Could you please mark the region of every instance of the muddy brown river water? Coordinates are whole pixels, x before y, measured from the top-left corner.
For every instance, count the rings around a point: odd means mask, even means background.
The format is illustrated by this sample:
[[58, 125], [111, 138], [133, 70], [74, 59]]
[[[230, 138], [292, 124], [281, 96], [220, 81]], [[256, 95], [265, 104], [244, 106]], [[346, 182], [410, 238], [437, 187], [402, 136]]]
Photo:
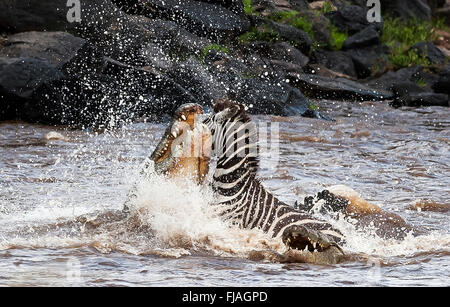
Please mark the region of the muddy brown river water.
[[347, 220], [332, 221], [348, 237], [344, 249], [350, 257], [344, 263], [329, 266], [300, 263], [283, 263], [251, 260], [250, 253], [263, 249], [280, 250], [280, 244], [258, 232], [231, 229], [211, 213], [208, 203], [213, 197], [208, 189], [187, 184], [182, 187], [157, 177], [141, 194], [139, 202], [151, 212], [135, 221], [98, 224], [75, 222], [78, 216], [85, 214], [100, 214], [109, 210], [120, 209], [145, 157], [150, 154], [165, 129], [165, 124], [141, 123], [132, 124], [108, 132], [76, 131], [19, 122], [0, 122], [0, 286], [293, 286], [450, 286], [450, 212], [446, 209], [450, 203], [450, 109], [438, 107], [400, 110], [392, 109], [385, 103], [343, 103], [321, 102], [322, 110], [337, 120], [333, 122], [294, 117], [255, 116], [254, 120], [263, 123], [276, 123], [273, 127], [279, 126], [279, 136], [268, 141], [279, 140], [278, 156], [276, 148], [264, 154], [260, 175], [266, 187], [281, 199], [291, 204], [330, 186], [345, 185], [354, 189], [369, 201], [398, 214], [425, 234], [417, 237], [408, 236], [404, 241], [382, 240], [371, 233], [358, 231]]

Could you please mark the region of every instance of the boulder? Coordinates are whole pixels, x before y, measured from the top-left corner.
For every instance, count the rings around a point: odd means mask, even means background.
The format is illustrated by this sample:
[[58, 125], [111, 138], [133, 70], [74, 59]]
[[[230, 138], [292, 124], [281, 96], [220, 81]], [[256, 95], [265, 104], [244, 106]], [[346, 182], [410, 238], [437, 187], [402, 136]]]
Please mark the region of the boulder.
[[66, 5], [67, 1], [53, 0], [44, 1], [36, 0], [29, 0], [25, 1], [19, 0], [2, 0], [0, 3], [0, 32], [15, 33], [29, 31], [63, 31], [74, 28], [75, 24], [68, 23], [67, 14], [68, 8]]
[[238, 101], [245, 103], [249, 108], [249, 112], [253, 114], [273, 114], [283, 116], [291, 116], [300, 115], [308, 117], [312, 117], [312, 113], [314, 117], [321, 118], [326, 118], [318, 113], [317, 113], [311, 112], [309, 100], [297, 89], [284, 82], [272, 83], [267, 80], [260, 78], [251, 78], [249, 79], [245, 79], [230, 92], [230, 96]]
[[252, 6], [254, 13], [255, 13], [262, 16], [267, 16], [280, 12], [292, 10], [294, 9], [293, 7], [288, 0], [252, 0]]
[[443, 94], [424, 92], [426, 93], [421, 93], [407, 94], [403, 96], [396, 98], [392, 103], [393, 107], [408, 106], [414, 107], [429, 106], [438, 106], [449, 107], [449, 97], [447, 94]]
[[375, 27], [376, 26], [371, 25], [351, 36], [343, 43], [343, 49], [352, 49], [357, 48], [366, 47], [379, 44], [380, 40], [380, 36], [378, 32]]
[[[194, 58], [191, 58], [186, 61], [175, 66], [168, 74], [170, 78], [185, 89], [199, 103], [205, 106], [211, 106], [216, 99], [226, 97], [230, 97], [238, 101], [246, 104], [249, 108], [249, 112], [253, 114], [268, 114], [284, 116], [302, 115], [308, 112], [310, 103], [307, 98], [297, 89], [282, 81], [273, 82], [263, 77], [254, 76], [248, 77], [244, 75], [247, 70], [245, 66], [232, 58], [225, 55], [216, 54], [215, 59], [217, 61], [211, 63], [211, 67], [207, 67]], [[310, 112], [306, 115], [311, 116]]]
[[266, 42], [254, 42], [249, 45], [249, 47], [252, 51], [257, 53], [262, 56], [270, 60], [282, 61], [294, 64], [303, 67], [309, 62], [309, 58], [288, 42], [283, 42], [275, 43], [271, 44]]
[[385, 90], [377, 90], [353, 81], [342, 78], [331, 78], [317, 75], [305, 74], [290, 74], [288, 78], [291, 84], [300, 89], [308, 97], [320, 99], [333, 99], [342, 101], [346, 100], [363, 101], [378, 101], [392, 98], [393, 96], [392, 92]]
[[443, 19], [445, 22], [446, 20], [447, 25], [450, 25], [450, 2], [447, 2], [444, 6], [444, 7], [438, 9], [435, 13], [436, 16]]
[[229, 10], [222, 6], [205, 2], [201, 2], [189, 0], [145, 0], [145, 7], [151, 10], [164, 19], [171, 20], [200, 36], [208, 37], [217, 40], [225, 39], [236, 36], [248, 30], [250, 26], [250, 23], [246, 16], [239, 15]]
[[261, 20], [263, 19], [258, 19], [257, 24], [262, 25], [267, 29], [267, 28], [271, 29], [280, 35], [283, 39], [288, 41], [292, 43], [302, 52], [306, 54], [309, 54], [313, 46], [313, 41], [306, 32], [298, 28], [286, 24], [275, 22], [267, 19]]
[[415, 83], [424, 77], [423, 67], [419, 66], [411, 66], [413, 67], [408, 67], [400, 69], [396, 71], [390, 71], [386, 73], [381, 76], [368, 81], [367, 84], [369, 86], [378, 89], [386, 90], [390, 90], [393, 84], [406, 81], [411, 81]]
[[59, 70], [57, 66], [45, 60], [28, 57], [10, 57], [0, 56], [0, 95], [3, 97], [8, 97], [10, 98], [14, 96], [13, 100], [20, 100], [20, 98], [32, 98], [33, 93], [44, 84], [52, 82], [63, 78], [64, 74]]
[[313, 53], [313, 55], [311, 58], [311, 62], [314, 64], [320, 64], [333, 71], [347, 75], [354, 78], [358, 77], [352, 57], [348, 53], [344, 51], [325, 51], [321, 50]]
[[329, 28], [329, 20], [322, 14], [318, 14], [314, 11], [310, 10], [301, 10], [299, 13], [300, 16], [309, 21], [312, 25], [312, 31], [314, 38], [315, 43], [321, 48], [327, 47], [329, 44], [331, 36]]
[[396, 98], [410, 96], [408, 95], [413, 95], [426, 92], [424, 88], [419, 86], [417, 83], [407, 80], [405, 81], [400, 81], [393, 84], [390, 89], [391, 89], [393, 93]]
[[438, 76], [438, 80], [433, 84], [433, 90], [437, 93], [442, 93], [450, 95], [450, 66], [448, 66], [440, 72]]
[[[164, 50], [173, 54], [185, 55], [187, 53], [192, 53], [198, 55], [200, 55], [203, 49], [209, 45], [211, 45], [211, 41], [206, 38], [198, 36], [188, 31], [174, 22], [160, 19], [151, 19], [141, 16], [129, 16], [129, 18], [133, 24], [139, 26], [139, 31], [144, 34], [136, 37], [144, 42], [151, 42], [163, 48]], [[141, 45], [143, 44], [133, 40], [129, 42], [132, 45]]]
[[178, 64], [168, 71], [167, 76], [171, 78], [193, 96], [199, 104], [210, 106], [217, 99], [225, 97], [227, 93], [226, 87], [221, 84], [215, 74], [211, 73], [210, 69], [194, 58], [190, 58], [186, 61]]
[[442, 64], [446, 59], [446, 57], [444, 53], [438, 48], [433, 44], [429, 42], [421, 42], [414, 44], [411, 48], [411, 50], [415, 50], [420, 56], [424, 56], [433, 64]]
[[78, 51], [86, 45], [86, 40], [72, 35], [65, 32], [42, 32], [30, 31], [9, 36], [0, 51], [0, 56], [5, 57], [18, 58], [22, 57], [35, 58], [45, 61], [56, 68], [60, 68], [71, 60], [77, 55]]
[[198, 0], [198, 1], [217, 5], [221, 6], [239, 15], [241, 15], [245, 14], [244, 11], [244, 6], [242, 1], [240, 0]]
[[377, 74], [385, 72], [388, 68], [388, 61], [387, 54], [388, 50], [386, 46], [380, 45], [366, 47], [348, 50], [347, 53], [353, 61], [357, 77], [360, 79], [364, 79], [368, 77], [373, 76]]
[[381, 0], [381, 7], [384, 12], [389, 13], [401, 18], [406, 19], [416, 18], [419, 19], [431, 20], [431, 11], [430, 7], [427, 2], [427, 0]]
[[[370, 24], [367, 19], [367, 7], [363, 7], [355, 5], [349, 5], [343, 7], [336, 11], [329, 12], [326, 15], [331, 21], [341, 32], [345, 32], [351, 35], [355, 34], [365, 29]], [[376, 26], [377, 30], [382, 28], [382, 23], [372, 23]]]
[[31, 121], [39, 121], [49, 123], [59, 123], [63, 114], [57, 112], [60, 108], [60, 101], [55, 101], [50, 97], [56, 92], [60, 92], [64, 82], [72, 75], [76, 75], [80, 78], [90, 71], [96, 71], [96, 65], [100, 65], [100, 61], [95, 52], [85, 40], [64, 32], [36, 32], [30, 31], [9, 36], [7, 41], [0, 50], [0, 95], [9, 106], [8, 110], [15, 110], [9, 113], [10, 118], [19, 118]]

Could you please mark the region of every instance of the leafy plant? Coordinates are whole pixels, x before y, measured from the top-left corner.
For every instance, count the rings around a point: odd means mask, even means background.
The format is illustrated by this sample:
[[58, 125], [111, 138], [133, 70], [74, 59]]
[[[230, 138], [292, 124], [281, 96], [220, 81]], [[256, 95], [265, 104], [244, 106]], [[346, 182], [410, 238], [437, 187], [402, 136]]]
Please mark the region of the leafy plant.
[[319, 110], [319, 106], [315, 103], [314, 102], [310, 102], [309, 106], [308, 106], [310, 110], [314, 111], [318, 111]]
[[327, 0], [327, 1], [324, 2], [322, 9], [322, 13], [325, 14], [331, 12], [333, 10], [333, 6], [331, 2]]
[[395, 47], [391, 48], [391, 54], [387, 56], [393, 69], [398, 68], [407, 67], [411, 65], [429, 66], [430, 64], [429, 60], [427, 59], [425, 55], [419, 55], [416, 50], [409, 50], [405, 51], [403, 46], [402, 45]]
[[382, 42], [391, 48], [391, 53], [388, 57], [391, 63], [392, 68], [400, 68], [415, 65], [429, 66], [430, 62], [425, 55], [419, 55], [417, 50], [411, 50], [411, 47], [415, 44], [419, 42], [427, 41], [431, 42], [435, 40], [436, 36], [434, 29], [446, 29], [445, 22], [441, 19], [437, 19], [433, 21], [421, 21], [413, 19], [407, 20], [403, 20], [398, 18], [386, 17], [383, 24], [383, 29]]
[[427, 83], [423, 78], [419, 78], [416, 82], [416, 83], [418, 86], [423, 88], [427, 86]]
[[306, 32], [310, 37], [310, 38], [314, 40], [313, 24], [310, 21], [303, 17], [299, 15], [299, 12], [294, 10], [290, 10], [292, 11], [286, 11], [278, 12], [269, 16], [269, 20], [270, 19], [274, 21], [284, 23], [302, 30]]
[[239, 40], [242, 44], [243, 43], [254, 41], [260, 41], [275, 42], [281, 40], [281, 38], [279, 34], [274, 31], [273, 30], [264, 28], [265, 29], [259, 30], [258, 28], [252, 27], [250, 30], [240, 36], [239, 35]]
[[250, 15], [254, 14], [253, 13], [253, 9], [252, 0], [243, 0], [244, 10], [245, 14]]
[[346, 33], [341, 32], [336, 26], [330, 24], [328, 27], [330, 31], [330, 48], [334, 50], [341, 50], [344, 42], [348, 39], [348, 34]]
[[224, 53], [228, 53], [229, 52], [227, 47], [225, 46], [220, 45], [216, 44], [212, 44], [207, 46], [203, 49], [200, 57], [203, 62], [205, 58], [208, 53], [212, 50], [216, 50]]

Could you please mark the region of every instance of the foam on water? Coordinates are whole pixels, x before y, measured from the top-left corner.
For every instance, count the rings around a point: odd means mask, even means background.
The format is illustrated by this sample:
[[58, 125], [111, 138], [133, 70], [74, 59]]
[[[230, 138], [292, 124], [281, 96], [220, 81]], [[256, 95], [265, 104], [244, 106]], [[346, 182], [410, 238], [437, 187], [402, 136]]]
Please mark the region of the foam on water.
[[244, 255], [252, 250], [269, 249], [280, 252], [285, 250], [281, 241], [270, 238], [259, 230], [247, 230], [239, 229], [225, 222], [216, 214], [214, 205], [210, 205], [214, 202], [214, 195], [208, 186], [200, 187], [189, 180], [181, 179], [174, 181], [158, 176], [153, 176], [150, 180], [140, 184], [139, 195], [133, 213], [139, 214], [142, 223], [150, 225], [158, 239], [171, 247], [182, 247], [207, 249], [217, 254], [231, 254]]
[[[96, 220], [102, 213], [98, 212], [90, 217], [87, 222], [82, 223], [77, 220], [78, 215], [88, 213], [88, 209], [77, 209], [76, 215], [72, 208], [36, 209], [21, 215], [17, 213], [8, 217], [8, 225], [21, 225], [19, 230], [13, 230], [0, 236], [0, 250], [15, 248], [70, 248], [84, 246], [90, 246], [104, 253], [118, 251], [133, 254], [153, 254], [166, 257], [179, 257], [199, 253], [205, 253], [224, 257], [234, 256], [247, 258], [255, 251], [263, 251], [267, 250], [282, 254], [287, 250], [280, 240], [273, 239], [258, 230], [247, 230], [239, 229], [225, 222], [215, 213], [214, 196], [210, 188], [199, 186], [187, 179], [170, 180], [160, 176], [153, 175], [147, 180], [139, 182], [137, 198], [129, 218], [111, 223], [108, 219], [93, 223], [96, 227], [89, 227], [89, 222]], [[368, 229], [358, 231], [352, 221], [341, 216], [337, 219], [319, 215], [317, 216], [327, 220], [344, 233], [346, 240], [344, 250], [349, 254], [360, 254], [373, 257], [411, 256], [417, 253], [435, 251], [450, 251], [450, 235], [435, 232], [424, 236], [414, 237], [410, 234], [402, 241], [381, 239]], [[344, 196], [361, 197], [358, 193], [345, 186], [330, 187], [331, 191]], [[53, 222], [59, 221], [60, 225]]]

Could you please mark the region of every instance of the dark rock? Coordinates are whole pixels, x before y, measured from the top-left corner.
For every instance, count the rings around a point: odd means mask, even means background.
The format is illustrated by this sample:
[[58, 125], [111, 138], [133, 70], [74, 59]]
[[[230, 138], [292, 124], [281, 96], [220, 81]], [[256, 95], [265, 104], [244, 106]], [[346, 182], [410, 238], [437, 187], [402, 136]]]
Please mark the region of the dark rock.
[[50, 97], [55, 93], [61, 93], [64, 83], [73, 76], [80, 78], [91, 71], [95, 72], [96, 66], [101, 64], [97, 54], [91, 48], [86, 41], [63, 32], [26, 32], [10, 36], [8, 40], [0, 50], [1, 66], [0, 94], [8, 104], [14, 104], [7, 109], [15, 111], [8, 114], [13, 118], [19, 118], [31, 121], [37, 121], [49, 123], [62, 123], [63, 112], [58, 112], [61, 108], [60, 101], [55, 101]]
[[381, 0], [381, 7], [384, 12], [406, 19], [414, 18], [430, 20], [431, 18], [431, 10], [426, 0]]
[[227, 93], [226, 87], [221, 84], [216, 76], [210, 72], [208, 68], [200, 62], [194, 58], [190, 58], [185, 62], [177, 64], [168, 72], [167, 76], [171, 78], [189, 92], [198, 101], [196, 102], [205, 105], [211, 105], [217, 99], [225, 97]]
[[291, 4], [287, 1], [283, 1], [263, 0], [252, 0], [252, 6], [254, 13], [256, 13], [261, 16], [266, 16], [271, 15], [276, 13], [290, 10], [294, 9]]
[[449, 96], [446, 94], [426, 93], [408, 94], [401, 97], [395, 99], [392, 103], [393, 107], [408, 106], [414, 107], [427, 106], [441, 106], [446, 107], [450, 106], [449, 103]]
[[314, 40], [317, 45], [322, 48], [327, 47], [329, 44], [331, 35], [329, 28], [329, 20], [322, 14], [318, 14], [312, 10], [303, 10], [299, 11], [299, 16], [300, 16], [308, 21], [312, 24], [312, 32]]
[[333, 79], [336, 78], [343, 78], [356, 81], [358, 79], [342, 73], [340, 73], [332, 70], [326, 67], [321, 64], [309, 64], [303, 68], [303, 73], [311, 74], [315, 74], [321, 76], [328, 77]]
[[445, 5], [447, 1], [445, 0], [427, 0], [429, 6], [432, 11], [432, 12], [436, 12], [437, 9], [441, 8]]
[[395, 97], [403, 97], [407, 95], [410, 95], [417, 94], [425, 92], [425, 89], [421, 87], [415, 83], [411, 81], [400, 81], [396, 83], [394, 83], [391, 87], [391, 89]]
[[205, 38], [196, 35], [186, 30], [174, 22], [158, 19], [151, 19], [140, 16], [129, 17], [134, 23], [139, 24], [146, 35], [150, 36], [150, 41], [160, 46], [171, 53], [181, 54], [192, 53], [199, 55], [206, 46], [211, 45], [211, 41]]
[[[337, 11], [333, 11], [326, 14], [334, 25], [342, 32], [346, 32], [350, 35], [355, 34], [363, 30], [370, 24], [367, 19], [367, 8], [354, 5], [351, 5], [343, 7]], [[382, 23], [374, 23], [378, 30], [382, 27]]]
[[311, 60], [312, 63], [324, 65], [325, 67], [334, 71], [340, 73], [353, 77], [358, 77], [352, 57], [346, 52], [342, 51], [324, 51], [320, 50], [322, 51], [317, 51], [313, 53]]
[[30, 98], [35, 91], [44, 84], [63, 78], [64, 76], [55, 65], [53, 65], [45, 60], [27, 57], [8, 57], [0, 56], [0, 68], [1, 72], [0, 76], [0, 95], [9, 94], [9, 96], [14, 95], [23, 98]]
[[77, 53], [87, 42], [83, 39], [64, 32], [40, 32], [30, 31], [9, 36], [2, 49], [0, 49], [0, 56], [6, 57], [17, 58], [24, 57], [37, 58], [50, 63], [52, 65], [57, 68], [61, 67], [73, 58]]
[[380, 42], [380, 37], [378, 32], [373, 25], [371, 25], [351, 36], [345, 41], [343, 45], [343, 49], [351, 49], [376, 45]]
[[413, 66], [411, 67], [403, 68], [399, 70], [395, 71], [390, 71], [377, 78], [371, 80], [367, 82], [367, 85], [374, 88], [385, 90], [391, 89], [392, 85], [396, 83], [407, 81], [417, 82], [418, 80], [423, 79], [424, 74], [423, 67], [419, 66]]
[[450, 66], [448, 66], [440, 72], [438, 76], [438, 80], [433, 84], [433, 90], [437, 93], [442, 93], [450, 95]]
[[289, 25], [276, 22], [265, 19], [267, 20], [259, 21], [259, 23], [263, 23], [265, 27], [267, 27], [278, 33], [283, 39], [287, 40], [292, 43], [302, 52], [306, 54], [309, 54], [313, 46], [313, 43], [311, 39], [308, 34], [304, 31], [295, 27]]
[[414, 44], [411, 48], [411, 50], [416, 50], [417, 52], [420, 56], [424, 56], [433, 64], [439, 64], [443, 63], [446, 59], [446, 57], [444, 53], [438, 48], [433, 44], [429, 42], [421, 42]]
[[301, 67], [305, 66], [309, 62], [309, 58], [288, 42], [283, 42], [271, 44], [266, 42], [255, 42], [250, 44], [249, 48], [261, 55], [271, 60], [282, 61], [290, 63], [295, 64]]
[[384, 90], [377, 90], [353, 81], [341, 78], [334, 79], [317, 75], [305, 74], [291, 74], [288, 78], [291, 84], [298, 88], [306, 95], [311, 98], [324, 99], [349, 100], [362, 101], [378, 101], [392, 98], [393, 96], [392, 92]]
[[208, 3], [189, 0], [148, 0], [144, 3], [147, 8], [152, 9], [161, 17], [174, 21], [182, 26], [198, 35], [220, 40], [236, 36], [248, 30], [250, 23], [246, 16], [241, 16], [221, 6]]
[[309, 101], [302, 94], [299, 90], [290, 86], [284, 82], [278, 82], [274, 83], [267, 79], [258, 77], [245, 77], [246, 67], [242, 64], [224, 54], [218, 62], [213, 63], [211, 67], [206, 67], [196, 59], [192, 58], [185, 62], [177, 65], [169, 72], [168, 76], [192, 95], [198, 103], [209, 107], [217, 98], [230, 97], [249, 106], [249, 112], [253, 114], [271, 114], [283, 116], [302, 115], [309, 109]]
[[450, 2], [447, 2], [444, 6], [444, 7], [438, 9], [435, 13], [436, 16], [443, 19], [445, 22], [446, 20], [447, 25], [450, 25]]
[[375, 46], [348, 50], [347, 53], [352, 59], [354, 64], [355, 70], [358, 78], [363, 79], [372, 76], [376, 74], [386, 72], [388, 65], [387, 50], [385, 46], [379, 45]]
[[68, 8], [66, 5], [66, 1], [54, 0], [43, 1], [37, 0], [30, 0], [26, 1], [18, 0], [2, 0], [0, 3], [0, 32], [15, 33], [29, 31], [62, 31], [74, 28], [75, 25], [68, 22], [67, 19], [67, 14]]
[[274, 114], [284, 116], [304, 115], [311, 118], [310, 101], [297, 89], [284, 82], [280, 82], [279, 84], [274, 84], [260, 78], [253, 78], [251, 79], [245, 79], [230, 93], [231, 97], [246, 104], [249, 108], [249, 112], [253, 114]]
[[190, 92], [167, 75], [163, 75], [156, 72], [149, 68], [137, 68], [119, 62], [109, 58], [105, 58], [102, 71], [102, 75], [108, 78], [110, 82], [114, 85], [114, 90], [110, 95], [114, 95], [119, 94], [119, 99], [115, 99], [116, 102], [122, 100], [122, 106], [112, 106], [116, 113], [123, 116], [124, 121], [138, 117], [143, 117], [160, 116], [166, 114], [172, 114], [179, 105], [186, 103], [200, 103]]
[[0, 2], [0, 6], [8, 6], [8, 10], [0, 10], [0, 26], [9, 32], [28, 31], [34, 30], [39, 31], [45, 31], [64, 30], [86, 39], [106, 56], [131, 65], [144, 66], [153, 64], [153, 59], [149, 58], [148, 45], [154, 43], [161, 45], [165, 53], [176, 53], [195, 52], [199, 55], [202, 48], [211, 43], [206, 39], [200, 38], [172, 22], [159, 20], [154, 20], [141, 16], [130, 16], [119, 10], [110, 0], [92, 0], [81, 3], [81, 22], [68, 23], [66, 16], [68, 9], [65, 1], [48, 1], [44, 2], [35, 0], [26, 1], [6, 0], [6, 2]]
[[240, 0], [198, 0], [198, 1], [212, 4], [219, 5], [226, 8], [231, 11], [239, 15], [245, 14], [244, 11], [244, 6], [242, 1]]
[[304, 0], [287, 0], [289, 4], [290, 4], [293, 9], [299, 11], [306, 10], [310, 9], [309, 3], [308, 2], [310, 1]]

